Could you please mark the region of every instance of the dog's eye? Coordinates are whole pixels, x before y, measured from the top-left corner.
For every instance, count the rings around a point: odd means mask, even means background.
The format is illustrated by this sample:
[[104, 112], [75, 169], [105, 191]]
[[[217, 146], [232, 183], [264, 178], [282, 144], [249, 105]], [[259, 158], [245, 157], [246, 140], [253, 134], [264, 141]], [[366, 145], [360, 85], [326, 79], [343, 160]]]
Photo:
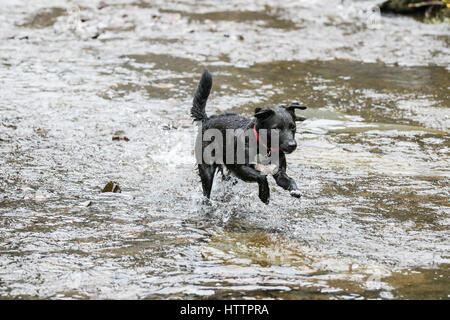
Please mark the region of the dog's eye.
[[295, 131], [296, 130], [296, 126], [294, 124], [290, 124], [289, 127], [289, 129]]

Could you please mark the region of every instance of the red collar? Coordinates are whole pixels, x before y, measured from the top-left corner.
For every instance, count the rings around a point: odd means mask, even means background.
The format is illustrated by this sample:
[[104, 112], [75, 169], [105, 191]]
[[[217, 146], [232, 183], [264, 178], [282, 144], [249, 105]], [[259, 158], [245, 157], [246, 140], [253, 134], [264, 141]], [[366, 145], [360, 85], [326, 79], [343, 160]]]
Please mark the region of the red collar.
[[279, 148], [273, 148], [271, 147], [269, 148], [261, 141], [255, 125], [253, 129], [256, 138], [258, 143], [262, 145], [267, 149], [270, 151], [279, 151]]

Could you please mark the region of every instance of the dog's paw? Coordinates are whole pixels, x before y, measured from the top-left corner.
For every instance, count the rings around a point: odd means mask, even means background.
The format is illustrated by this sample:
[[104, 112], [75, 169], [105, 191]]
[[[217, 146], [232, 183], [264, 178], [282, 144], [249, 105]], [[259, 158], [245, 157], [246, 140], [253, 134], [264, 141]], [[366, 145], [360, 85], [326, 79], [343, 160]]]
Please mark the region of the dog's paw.
[[267, 205], [269, 202], [270, 194], [267, 189], [267, 193], [266, 191], [265, 193], [266, 190], [262, 189], [264, 190], [260, 190], [259, 197], [259, 198], [263, 203]]
[[212, 206], [212, 203], [210, 199], [206, 197], [203, 197], [201, 200], [201, 205], [206, 206]]
[[301, 194], [299, 190], [292, 190], [291, 192], [290, 190], [290, 195], [294, 197], [299, 198], [301, 197]]
[[262, 202], [267, 205], [269, 202], [270, 194], [267, 189], [267, 193], [265, 189], [261, 190], [260, 189], [259, 197]]

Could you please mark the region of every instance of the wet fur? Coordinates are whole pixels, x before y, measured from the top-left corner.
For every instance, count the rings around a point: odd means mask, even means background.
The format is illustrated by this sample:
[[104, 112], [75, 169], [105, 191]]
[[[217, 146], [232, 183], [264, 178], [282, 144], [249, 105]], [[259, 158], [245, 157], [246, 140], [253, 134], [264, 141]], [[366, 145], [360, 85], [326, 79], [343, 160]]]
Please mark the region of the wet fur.
[[[191, 115], [195, 120], [202, 123], [202, 135], [205, 130], [213, 128], [221, 131], [224, 143], [226, 135], [226, 129], [252, 129], [255, 125], [257, 130], [264, 129], [268, 129], [269, 135], [267, 141], [270, 141], [270, 129], [279, 129], [279, 144], [280, 148], [279, 155], [278, 172], [273, 176], [277, 184], [286, 190], [290, 191], [292, 196], [296, 197], [300, 197], [300, 193], [297, 188], [296, 182], [285, 173], [287, 167], [285, 154], [293, 152], [297, 146], [295, 140], [295, 121], [303, 121], [306, 119], [295, 115], [295, 109], [305, 109], [307, 108], [296, 103], [289, 105], [283, 105], [275, 109], [267, 108], [255, 108], [255, 118], [251, 120], [234, 113], [226, 113], [218, 115], [207, 116], [205, 108], [206, 104], [212, 85], [212, 77], [206, 69], [203, 73], [194, 97]], [[246, 157], [246, 164], [225, 164], [226, 168], [235, 176], [244, 181], [257, 183], [259, 187], [259, 197], [261, 201], [267, 204], [269, 201], [270, 193], [267, 178], [267, 176], [256, 170], [255, 165], [250, 163], [249, 159]], [[203, 190], [203, 195], [209, 199], [216, 171], [223, 172], [222, 164], [210, 164], [200, 163], [198, 168]], [[202, 151], [210, 142], [202, 141]], [[246, 143], [246, 154], [248, 157], [248, 147]], [[223, 155], [225, 155], [225, 142]], [[270, 143], [266, 146], [270, 149]], [[264, 152], [270, 152], [266, 148]], [[235, 147], [237, 143], [235, 140]]]

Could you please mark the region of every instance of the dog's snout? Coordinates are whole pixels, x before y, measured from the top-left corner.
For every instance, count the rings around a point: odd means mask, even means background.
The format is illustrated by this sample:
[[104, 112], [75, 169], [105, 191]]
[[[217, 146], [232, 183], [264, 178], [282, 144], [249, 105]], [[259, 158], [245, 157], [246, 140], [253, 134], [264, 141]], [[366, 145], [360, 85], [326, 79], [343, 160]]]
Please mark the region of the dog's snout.
[[297, 145], [296, 141], [294, 140], [292, 140], [288, 142], [282, 150], [287, 153], [291, 153], [292, 152], [296, 149]]

